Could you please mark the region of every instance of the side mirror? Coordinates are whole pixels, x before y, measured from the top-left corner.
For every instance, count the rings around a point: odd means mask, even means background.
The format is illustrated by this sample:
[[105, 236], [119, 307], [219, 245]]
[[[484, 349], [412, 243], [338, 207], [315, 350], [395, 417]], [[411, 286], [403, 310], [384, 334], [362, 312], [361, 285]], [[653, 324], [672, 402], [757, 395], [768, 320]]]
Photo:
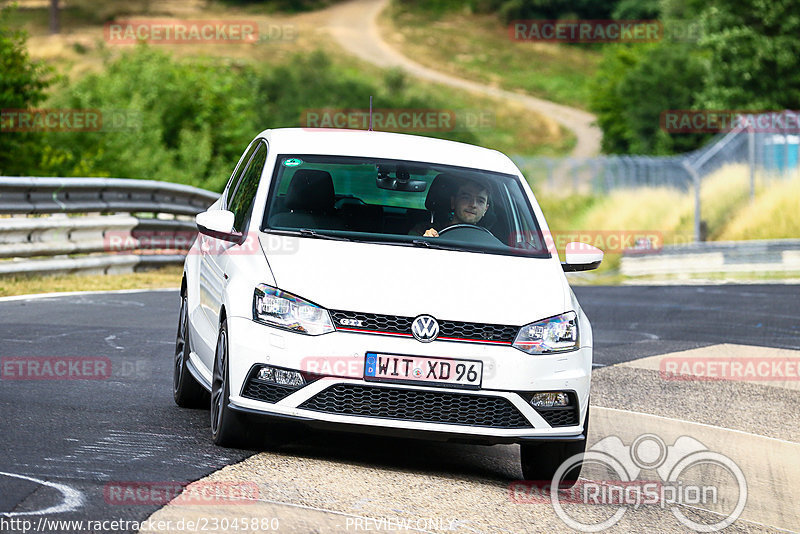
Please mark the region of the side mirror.
[[602, 261], [604, 253], [598, 248], [588, 244], [577, 242], [569, 242], [565, 248], [565, 262], [562, 262], [562, 267], [564, 272], [571, 272], [586, 271], [596, 269]]
[[233, 229], [234, 219], [234, 214], [226, 210], [209, 210], [196, 215], [195, 219], [199, 232], [212, 237], [223, 240], [233, 242], [241, 242], [242, 238], [242, 233], [238, 232]]

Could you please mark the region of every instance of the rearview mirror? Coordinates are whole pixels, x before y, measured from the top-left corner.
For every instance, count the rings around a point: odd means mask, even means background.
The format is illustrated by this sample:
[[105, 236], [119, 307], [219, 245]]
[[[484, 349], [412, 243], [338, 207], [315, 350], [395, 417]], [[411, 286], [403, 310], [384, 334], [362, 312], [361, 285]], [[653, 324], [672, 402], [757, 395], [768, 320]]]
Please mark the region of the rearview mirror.
[[598, 248], [588, 244], [577, 242], [569, 242], [565, 248], [565, 262], [562, 262], [562, 268], [564, 272], [571, 272], [586, 271], [596, 269], [602, 261], [604, 253]]
[[209, 210], [196, 215], [195, 219], [199, 232], [218, 239], [234, 242], [241, 242], [242, 238], [242, 233], [238, 232], [233, 229], [234, 219], [234, 214], [226, 210]]
[[392, 190], [410, 192], [424, 192], [427, 186], [427, 181], [406, 179], [405, 181], [401, 178], [395, 178], [378, 176], [376, 179], [376, 184], [378, 188]]

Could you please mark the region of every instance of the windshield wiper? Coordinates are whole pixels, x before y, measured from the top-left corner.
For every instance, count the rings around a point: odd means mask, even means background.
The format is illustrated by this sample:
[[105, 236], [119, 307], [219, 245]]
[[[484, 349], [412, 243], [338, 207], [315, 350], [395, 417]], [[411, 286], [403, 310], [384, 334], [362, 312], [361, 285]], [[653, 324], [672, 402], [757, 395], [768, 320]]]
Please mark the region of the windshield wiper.
[[320, 233], [315, 230], [303, 228], [298, 231], [299, 234], [305, 237], [311, 237], [323, 239], [342, 241], [352, 241], [350, 238], [325, 234]]
[[434, 249], [454, 251], [458, 251], [479, 252], [483, 253], [485, 251], [468, 247], [460, 246], [446, 245], [424, 240], [415, 239], [411, 243], [415, 246]]

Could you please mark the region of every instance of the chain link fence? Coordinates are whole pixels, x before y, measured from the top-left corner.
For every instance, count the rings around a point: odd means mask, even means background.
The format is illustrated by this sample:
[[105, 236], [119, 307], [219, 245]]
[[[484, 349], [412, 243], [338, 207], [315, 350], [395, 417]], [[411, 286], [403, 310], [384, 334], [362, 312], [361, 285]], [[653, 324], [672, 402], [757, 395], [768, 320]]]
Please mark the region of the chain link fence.
[[751, 196], [755, 194], [755, 180], [756, 172], [771, 179], [779, 179], [798, 169], [798, 148], [800, 141], [797, 112], [788, 111], [740, 116], [730, 131], [717, 134], [708, 144], [694, 151], [676, 156], [641, 156], [611, 155], [588, 158], [512, 157], [532, 185], [552, 190], [602, 194], [621, 188], [664, 187], [695, 192], [695, 240], [700, 242], [700, 188], [703, 179], [727, 165], [744, 164], [749, 166]]

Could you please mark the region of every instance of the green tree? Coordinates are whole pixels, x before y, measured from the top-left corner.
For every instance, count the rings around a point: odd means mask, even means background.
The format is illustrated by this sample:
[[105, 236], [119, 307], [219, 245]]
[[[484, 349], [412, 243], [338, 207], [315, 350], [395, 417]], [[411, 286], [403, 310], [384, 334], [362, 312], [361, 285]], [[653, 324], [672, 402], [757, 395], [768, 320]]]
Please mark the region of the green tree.
[[255, 75], [251, 66], [202, 60], [179, 63], [166, 53], [142, 45], [107, 64], [104, 72], [89, 75], [70, 86], [64, 87], [53, 101], [58, 107], [99, 110], [103, 115], [102, 128], [96, 132], [53, 132], [46, 134], [47, 146], [42, 170], [43, 174], [109, 176], [148, 179], [162, 179], [220, 190], [229, 175], [231, 162], [237, 160], [243, 148], [258, 130], [255, 119], [256, 105], [253, 99]]
[[800, 12], [797, 0], [740, 0], [729, 2], [719, 0], [704, 11], [701, 18], [703, 37], [700, 44], [710, 52], [710, 61], [705, 87], [699, 98], [701, 107], [711, 109], [741, 109], [764, 110], [796, 109], [800, 100], [800, 69], [797, 64], [800, 53]]
[[613, 18], [621, 20], [638, 20], [657, 19], [660, 13], [660, 0], [620, 0], [614, 8]]
[[619, 0], [402, 0], [403, 3], [412, 4], [417, 8], [426, 10], [434, 14], [465, 9], [479, 13], [495, 13], [506, 22], [517, 19], [547, 19], [570, 18], [601, 19], [611, 19]]
[[[0, 10], [0, 110], [17, 110], [28, 109], [42, 102], [46, 96], [46, 91], [51, 82], [51, 71], [41, 62], [32, 60], [26, 48], [27, 35], [24, 31], [10, 27], [8, 20], [11, 8], [5, 7]], [[33, 132], [18, 132], [10, 131], [9, 118], [0, 116], [0, 175], [20, 175], [29, 174], [38, 161], [40, 146], [40, 134]]]
[[602, 150], [607, 153], [656, 154], [661, 155], [687, 151], [696, 148], [707, 136], [669, 133], [661, 129], [661, 114], [668, 110], [694, 108], [698, 93], [703, 89], [706, 69], [701, 57], [692, 45], [684, 43], [662, 42], [649, 45], [618, 46], [606, 49], [606, 54], [596, 77], [592, 82], [592, 99], [590, 105], [598, 116], [598, 124], [603, 131]]

